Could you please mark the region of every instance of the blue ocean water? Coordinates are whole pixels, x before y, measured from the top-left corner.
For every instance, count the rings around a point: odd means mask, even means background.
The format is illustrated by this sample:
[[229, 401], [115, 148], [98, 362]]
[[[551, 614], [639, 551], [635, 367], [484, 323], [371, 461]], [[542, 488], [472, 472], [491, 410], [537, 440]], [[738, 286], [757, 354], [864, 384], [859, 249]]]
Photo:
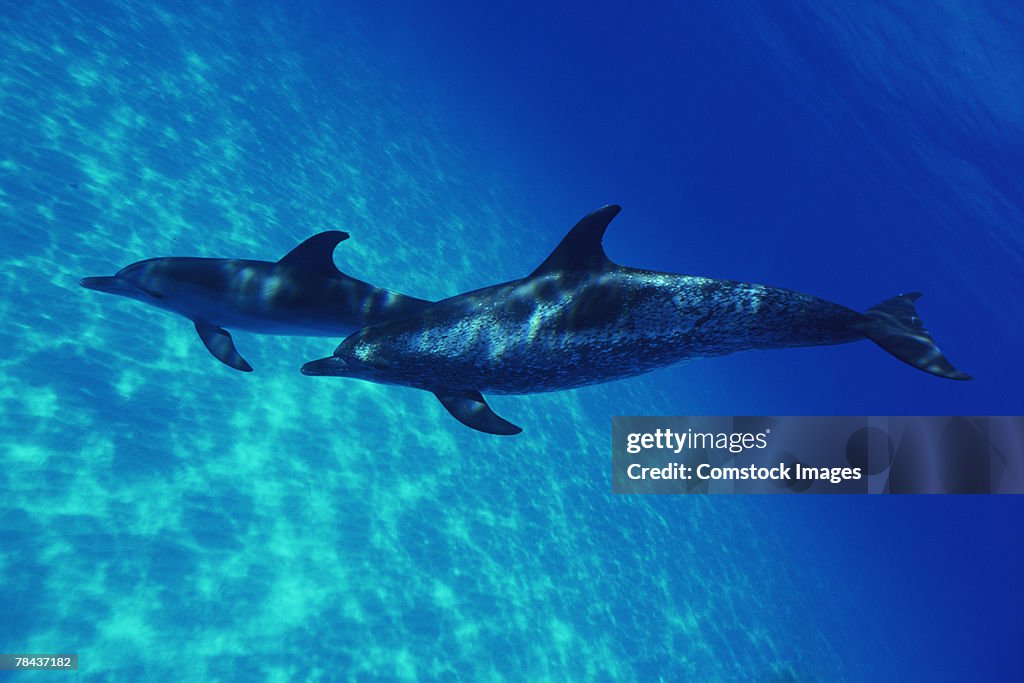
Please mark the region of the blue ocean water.
[[[387, 0], [377, 3], [23, 2], [0, 9], [0, 314], [0, 454], [0, 651], [76, 653], [89, 680], [1015, 680], [1024, 676], [1023, 503], [1019, 497], [613, 497], [610, 482], [610, 416], [618, 414], [1020, 414], [1023, 370], [1017, 359], [1024, 301], [1024, 16], [1014, 3], [864, 2], [855, 6], [719, 4], [413, 3]], [[580, 216], [613, 201], [625, 207], [606, 237], [607, 252], [619, 264], [787, 286], [862, 310], [902, 291], [922, 290], [921, 315], [950, 359], [977, 379], [950, 383], [907, 368], [870, 343], [736, 355], [673, 367], [644, 377], [562, 393], [492, 399], [496, 411], [525, 428], [522, 436], [499, 439], [464, 429], [424, 391], [299, 375], [301, 362], [328, 355], [338, 340], [234, 335], [256, 373], [237, 373], [212, 360], [186, 320], [79, 288], [77, 280], [160, 254], [276, 259], [313, 232], [336, 227], [352, 233], [335, 258], [348, 274], [419, 297], [439, 298], [530, 273]]]

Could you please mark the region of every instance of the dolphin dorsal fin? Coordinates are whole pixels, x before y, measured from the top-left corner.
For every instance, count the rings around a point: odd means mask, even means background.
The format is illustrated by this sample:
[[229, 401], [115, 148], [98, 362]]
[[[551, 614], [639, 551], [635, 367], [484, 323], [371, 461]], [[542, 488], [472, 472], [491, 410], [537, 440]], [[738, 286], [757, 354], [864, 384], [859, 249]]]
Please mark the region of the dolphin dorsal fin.
[[313, 236], [304, 241], [279, 260], [279, 264], [311, 273], [316, 273], [328, 276], [338, 276], [340, 272], [335, 265], [333, 259], [333, 251], [339, 243], [349, 238], [349, 234], [341, 231], [326, 231]]
[[613, 265], [605, 254], [602, 244], [603, 236], [609, 224], [622, 208], [617, 205], [608, 205], [586, 216], [575, 225], [547, 258], [530, 276], [536, 276], [547, 272], [589, 270], [601, 270]]

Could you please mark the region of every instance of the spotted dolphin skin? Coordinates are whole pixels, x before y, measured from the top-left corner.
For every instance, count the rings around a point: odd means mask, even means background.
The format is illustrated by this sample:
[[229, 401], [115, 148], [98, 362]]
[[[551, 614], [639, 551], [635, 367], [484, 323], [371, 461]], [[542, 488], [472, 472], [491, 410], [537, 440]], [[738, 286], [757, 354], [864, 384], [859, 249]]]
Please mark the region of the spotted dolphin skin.
[[561, 390], [633, 376], [691, 358], [723, 355], [743, 350], [838, 344], [869, 338], [899, 359], [929, 373], [952, 379], [969, 379], [941, 354], [915, 312], [914, 302], [920, 294], [903, 294], [861, 313], [809, 295], [768, 286], [626, 268], [610, 262], [601, 244], [605, 229], [621, 208], [610, 205], [582, 219], [538, 268], [525, 278], [459, 295], [425, 306], [411, 315], [364, 328], [342, 341], [332, 357], [306, 363], [303, 374], [351, 377], [380, 383], [404, 385], [432, 391], [455, 418], [475, 430], [508, 436], [522, 430], [492, 412], [480, 393], [521, 394]]
[[86, 277], [79, 282], [85, 288], [129, 297], [191, 319], [204, 345], [218, 360], [237, 370], [249, 372], [253, 369], [236, 349], [227, 327], [265, 334], [311, 336], [343, 336], [361, 328], [390, 318], [413, 313], [428, 302], [379, 288], [341, 273], [333, 263], [334, 248], [350, 236], [341, 231], [327, 231], [307, 239], [277, 262], [228, 259], [177, 257], [154, 258], [131, 264], [109, 277]]

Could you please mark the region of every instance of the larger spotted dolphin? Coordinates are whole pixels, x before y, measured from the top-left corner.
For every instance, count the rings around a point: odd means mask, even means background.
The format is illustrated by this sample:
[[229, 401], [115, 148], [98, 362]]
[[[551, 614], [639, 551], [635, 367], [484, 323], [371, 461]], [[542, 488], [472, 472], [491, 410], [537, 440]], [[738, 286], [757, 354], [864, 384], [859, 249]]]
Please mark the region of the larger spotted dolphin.
[[341, 337], [368, 325], [417, 311], [426, 301], [382, 289], [343, 274], [333, 263], [333, 252], [338, 244], [350, 236], [344, 231], [326, 231], [307, 239], [277, 262], [231, 259], [180, 257], [153, 258], [128, 265], [112, 276], [82, 278], [80, 283], [83, 287], [135, 299], [189, 318], [206, 347], [218, 360], [237, 370], [248, 372], [253, 369], [236, 349], [228, 328], [277, 335], [322, 336]]
[[527, 277], [452, 297], [426, 306], [411, 315], [367, 327], [345, 338], [332, 357], [306, 363], [303, 374], [352, 377], [375, 382], [410, 386], [432, 391], [455, 418], [469, 427], [492, 434], [517, 434], [521, 429], [493, 413], [480, 393], [517, 394], [562, 390], [641, 374], [689, 358], [722, 355], [744, 350], [837, 344], [870, 339], [897, 358], [926, 372], [952, 379], [970, 379], [943, 356], [915, 312], [916, 293], [896, 296], [862, 313], [803, 293], [762, 285], [641, 270], [615, 265], [601, 247], [605, 229], [621, 208], [609, 205], [582, 219], [542, 264]]

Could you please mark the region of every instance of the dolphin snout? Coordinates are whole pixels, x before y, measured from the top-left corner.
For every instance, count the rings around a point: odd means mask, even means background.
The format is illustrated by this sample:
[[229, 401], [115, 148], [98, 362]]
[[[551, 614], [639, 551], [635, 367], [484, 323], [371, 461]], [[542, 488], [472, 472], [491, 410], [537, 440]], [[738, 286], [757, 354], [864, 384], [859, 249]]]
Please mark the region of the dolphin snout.
[[80, 285], [85, 288], [108, 293], [121, 294], [126, 294], [137, 290], [133, 285], [122, 279], [115, 276], [100, 276], [98, 277], [85, 277], [80, 280]]
[[308, 362], [303, 365], [301, 369], [302, 374], [309, 376], [338, 376], [346, 374], [349, 365], [342, 359], [336, 356], [332, 356], [325, 358]]

